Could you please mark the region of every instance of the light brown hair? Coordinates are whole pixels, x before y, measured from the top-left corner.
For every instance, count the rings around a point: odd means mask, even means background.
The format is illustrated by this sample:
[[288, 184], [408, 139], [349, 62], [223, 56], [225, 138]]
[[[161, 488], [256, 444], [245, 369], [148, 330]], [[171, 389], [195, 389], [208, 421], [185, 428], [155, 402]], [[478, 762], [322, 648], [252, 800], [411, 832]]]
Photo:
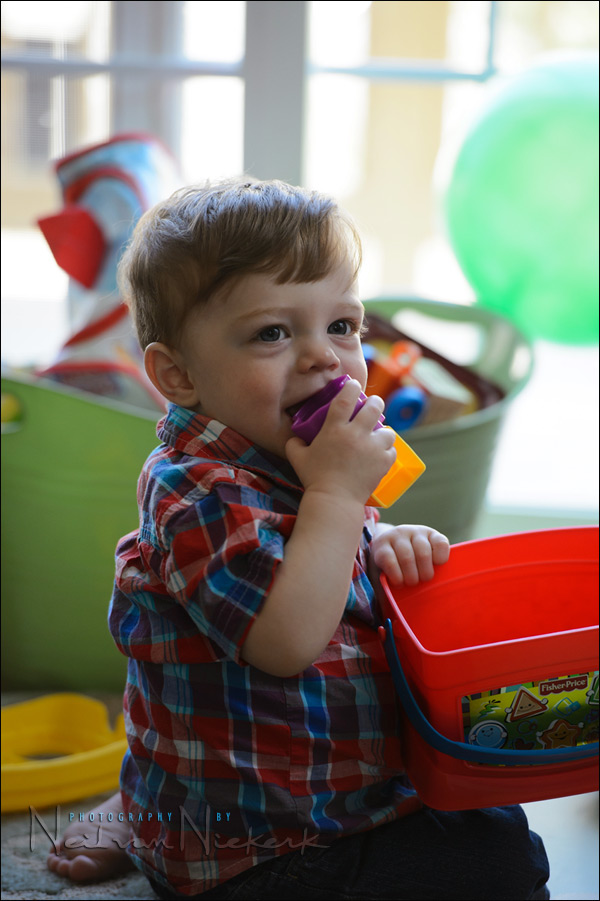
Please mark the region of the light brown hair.
[[249, 177], [181, 189], [143, 215], [119, 264], [119, 284], [122, 296], [130, 308], [142, 349], [155, 340], [175, 347], [187, 314], [245, 274], [260, 272], [274, 276], [277, 283], [313, 282], [325, 277], [344, 260], [350, 260], [355, 278], [361, 263], [361, 240], [350, 217], [330, 198], [317, 192], [291, 186], [279, 181], [259, 181]]

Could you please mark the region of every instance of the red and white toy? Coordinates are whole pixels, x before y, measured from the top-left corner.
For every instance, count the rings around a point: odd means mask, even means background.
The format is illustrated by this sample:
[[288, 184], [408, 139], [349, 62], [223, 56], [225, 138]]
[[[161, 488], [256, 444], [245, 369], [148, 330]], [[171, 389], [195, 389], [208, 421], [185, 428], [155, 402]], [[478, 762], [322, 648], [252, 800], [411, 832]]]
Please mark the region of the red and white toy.
[[129, 312], [119, 296], [116, 275], [119, 257], [137, 221], [143, 213], [178, 187], [177, 166], [169, 151], [156, 138], [143, 134], [124, 134], [67, 156], [56, 163], [55, 170], [61, 186], [64, 206], [60, 212], [41, 218], [38, 223], [58, 264], [70, 276], [68, 300], [69, 318], [73, 331], [51, 366], [37, 372], [38, 376], [131, 405], [156, 410], [164, 410], [164, 401], [147, 378]]

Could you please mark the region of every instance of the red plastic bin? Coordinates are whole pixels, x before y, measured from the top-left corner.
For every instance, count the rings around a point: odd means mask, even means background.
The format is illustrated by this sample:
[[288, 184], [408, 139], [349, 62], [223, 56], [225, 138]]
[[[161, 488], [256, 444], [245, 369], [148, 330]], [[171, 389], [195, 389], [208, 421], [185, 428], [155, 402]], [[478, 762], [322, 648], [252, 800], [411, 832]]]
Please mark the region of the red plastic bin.
[[530, 532], [468, 542], [452, 547], [449, 563], [438, 569], [433, 580], [411, 588], [391, 588], [383, 577], [382, 613], [385, 626], [380, 629], [400, 699], [406, 771], [423, 801], [433, 809], [454, 810], [507, 805], [593, 791], [598, 788], [598, 527], [584, 527]]

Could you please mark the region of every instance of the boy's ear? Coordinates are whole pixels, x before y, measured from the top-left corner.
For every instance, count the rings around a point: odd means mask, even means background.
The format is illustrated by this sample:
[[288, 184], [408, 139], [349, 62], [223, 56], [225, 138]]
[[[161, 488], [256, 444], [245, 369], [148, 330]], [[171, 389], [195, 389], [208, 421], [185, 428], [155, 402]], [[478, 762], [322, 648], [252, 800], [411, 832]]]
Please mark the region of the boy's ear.
[[189, 377], [181, 355], [175, 350], [160, 342], [152, 342], [146, 349], [144, 353], [144, 364], [146, 372], [151, 381], [158, 391], [168, 400], [181, 406], [194, 409], [199, 403], [199, 398], [195, 387]]

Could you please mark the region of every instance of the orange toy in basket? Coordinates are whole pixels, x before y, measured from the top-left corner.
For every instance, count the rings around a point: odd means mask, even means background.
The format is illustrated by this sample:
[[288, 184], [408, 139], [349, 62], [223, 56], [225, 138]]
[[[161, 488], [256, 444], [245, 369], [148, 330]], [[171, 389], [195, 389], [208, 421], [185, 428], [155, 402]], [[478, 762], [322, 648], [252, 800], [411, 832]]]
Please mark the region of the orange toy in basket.
[[403, 734], [406, 771], [423, 801], [434, 809], [451, 810], [500, 806], [593, 791], [598, 788], [598, 527], [584, 527], [508, 535], [453, 546], [448, 564], [438, 570], [433, 580], [411, 588], [392, 589], [382, 577], [384, 626], [380, 630], [403, 709]]

